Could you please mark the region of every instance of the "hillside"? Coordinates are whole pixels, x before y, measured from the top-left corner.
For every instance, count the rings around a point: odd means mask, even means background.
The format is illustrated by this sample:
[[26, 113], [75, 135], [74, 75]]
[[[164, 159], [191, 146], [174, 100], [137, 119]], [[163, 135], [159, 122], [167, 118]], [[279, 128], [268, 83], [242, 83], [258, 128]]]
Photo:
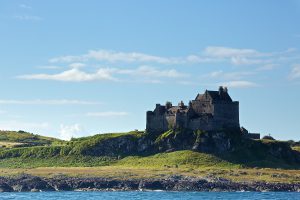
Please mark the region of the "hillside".
[[4, 148], [0, 149], [0, 167], [20, 168], [29, 167], [85, 167], [114, 165], [118, 166], [160, 167], [168, 166], [173, 167], [196, 168], [208, 166], [231, 168], [264, 167], [275, 168], [300, 169], [300, 152], [293, 150], [288, 142], [265, 140], [253, 140], [244, 138], [235, 130], [229, 130], [217, 132], [191, 132], [184, 130], [170, 130], [165, 133], [158, 135], [148, 134], [141, 131], [134, 131], [126, 133], [118, 133], [100, 134], [88, 137], [73, 139], [68, 142], [62, 142], [58, 140], [30, 134], [26, 133], [9, 132], [7, 141], [39, 144], [39, 146], [23, 147], [12, 146], [11, 148]]
[[19, 132], [13, 131], [0, 131], [0, 146], [3, 148], [21, 147], [34, 146], [39, 146], [50, 145], [56, 142], [61, 142], [61, 140], [54, 138], [42, 136], [26, 132], [22, 131], [17, 131]]

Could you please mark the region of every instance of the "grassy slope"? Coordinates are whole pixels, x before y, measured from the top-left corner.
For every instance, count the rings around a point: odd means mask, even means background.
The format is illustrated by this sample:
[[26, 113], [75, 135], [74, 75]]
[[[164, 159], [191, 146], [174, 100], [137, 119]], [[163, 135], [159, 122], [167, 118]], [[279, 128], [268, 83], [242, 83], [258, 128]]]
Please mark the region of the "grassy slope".
[[[266, 146], [271, 145], [286, 145], [286, 143], [278, 141], [260, 140], [262, 141], [249, 141], [237, 148], [236, 151], [230, 154], [222, 156], [222, 159], [212, 155], [203, 153], [188, 151], [182, 151], [179, 153], [162, 153], [146, 157], [130, 156], [125, 158], [120, 161], [116, 157], [86, 156], [85, 152], [89, 152], [92, 151], [104, 141], [116, 138], [129, 136], [133, 138], [140, 138], [145, 132], [132, 131], [127, 133], [120, 133], [100, 134], [88, 137], [73, 139], [69, 142], [64, 143], [50, 138], [49, 141], [53, 141], [51, 145], [45, 146], [26, 147], [6, 149], [0, 149], [0, 167], [40, 167], [71, 166], [101, 166], [113, 164], [132, 166], [141, 166], [146, 167], [150, 166], [157, 167], [162, 166], [191, 165], [192, 167], [201, 166], [215, 166], [224, 167], [241, 166], [241, 163], [247, 163], [247, 166], [251, 166], [264, 167], [269, 166], [281, 168], [296, 168], [291, 165], [289, 166], [285, 161], [271, 157], [266, 154]], [[11, 140], [16, 141], [27, 140], [31, 137], [36, 137], [44, 139], [43, 137], [25, 133], [18, 133], [14, 132]], [[157, 138], [159, 138], [165, 134], [163, 134]]]
[[53, 143], [61, 143], [62, 141], [58, 139], [54, 138], [37, 135], [30, 133], [22, 131], [17, 131], [19, 132], [13, 131], [0, 131], [0, 141], [2, 146], [10, 148], [12, 147], [26, 145], [30, 146], [33, 145], [49, 145]]
[[[62, 159], [61, 163], [69, 163], [71, 167], [50, 167], [24, 166], [21, 168], [0, 168], [0, 172], [1, 176], [15, 176], [23, 173], [46, 177], [66, 176], [75, 177], [103, 177], [117, 179], [148, 178], [166, 178], [171, 175], [182, 176], [220, 178], [224, 178], [236, 181], [260, 181], [275, 182], [300, 183], [300, 170], [294, 170], [271, 169], [257, 168], [244, 168], [239, 165], [229, 163], [211, 155], [190, 151], [175, 151], [177, 152], [166, 153], [162, 153], [146, 157], [129, 157], [119, 160], [109, 160], [103, 161], [97, 160], [105, 166], [89, 167], [73, 167], [74, 159], [66, 160]], [[81, 165], [86, 162], [96, 163], [93, 157], [85, 160], [78, 159], [77, 164]], [[43, 166], [42, 160], [33, 160], [31, 161], [36, 162]], [[54, 161], [58, 163], [58, 159], [57, 159], [47, 161], [50, 162]], [[9, 164], [12, 160], [8, 161], [3, 162]], [[49, 166], [48, 162], [45, 166]]]
[[[26, 173], [34, 175], [47, 176], [67, 175], [68, 176], [97, 176], [115, 178], [147, 178], [151, 177], [162, 178], [171, 175], [184, 175], [199, 177], [221, 177], [239, 181], [247, 180], [256, 181], [285, 182], [300, 182], [300, 170], [294, 170], [268, 169], [246, 168], [236, 162], [230, 162], [213, 155], [186, 150], [167, 153], [161, 153], [149, 156], [129, 156], [119, 160], [117, 158], [109, 157], [84, 156], [79, 153], [83, 151], [87, 148], [92, 148], [96, 145], [107, 139], [121, 137], [125, 135], [140, 137], [144, 132], [128, 132], [130, 133], [105, 134], [101, 134], [89, 137], [80, 138], [64, 143], [54, 139], [50, 146], [29, 147], [6, 149], [0, 150], [0, 175], [5, 176], [14, 175], [22, 173]], [[16, 138], [14, 141], [20, 141], [20, 138], [29, 136], [27, 134]], [[268, 141], [260, 141], [263, 143], [271, 143]]]

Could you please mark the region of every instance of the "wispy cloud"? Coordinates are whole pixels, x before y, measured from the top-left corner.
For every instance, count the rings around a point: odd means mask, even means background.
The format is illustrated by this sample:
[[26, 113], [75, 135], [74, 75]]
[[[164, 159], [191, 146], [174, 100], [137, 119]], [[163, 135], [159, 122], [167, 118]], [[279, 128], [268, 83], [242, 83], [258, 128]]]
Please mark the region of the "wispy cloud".
[[[80, 55], [71, 55], [56, 57], [49, 60], [50, 63], [58, 63], [87, 62], [93, 60], [98, 62], [119, 63], [125, 62], [126, 63], [147, 63], [170, 64], [189, 64], [206, 63], [225, 62], [229, 62], [234, 65], [262, 65], [271, 64], [275, 61], [278, 61], [283, 58], [282, 56], [288, 55], [296, 51], [295, 49], [291, 48], [281, 52], [261, 52], [254, 49], [240, 48], [235, 48], [219, 46], [208, 46], [199, 53], [178, 57], [169, 57], [157, 56], [143, 53], [135, 52], [121, 52], [106, 50], [90, 50], [88, 53]], [[288, 57], [283, 57], [286, 59], [291, 59]]]
[[102, 104], [101, 102], [91, 101], [73, 100], [62, 99], [56, 100], [43, 100], [39, 99], [33, 100], [2, 100], [4, 99], [0, 100], [0, 104], [5, 104], [22, 105], [97, 105]]
[[39, 66], [35, 68], [42, 69], [60, 69], [63, 67], [52, 65], [48, 65], [44, 66]]
[[33, 15], [15, 15], [14, 18], [21, 21], [39, 21], [43, 20], [41, 17]]
[[300, 64], [294, 64], [292, 67], [291, 71], [289, 75], [289, 79], [291, 80], [298, 79], [300, 78]]
[[129, 63], [147, 63], [170, 64], [175, 64], [198, 63], [203, 63], [212, 62], [216, 61], [213, 58], [194, 54], [181, 57], [165, 57], [152, 55], [143, 53], [135, 52], [119, 52], [108, 50], [91, 50], [86, 54], [76, 56], [70, 55], [58, 57], [53, 58], [48, 61], [51, 63], [61, 63], [82, 62], [86, 62], [92, 60], [113, 63], [118, 63], [122, 62]]
[[265, 65], [264, 65], [258, 68], [257, 70], [260, 71], [269, 71], [274, 69], [280, 66], [279, 64], [267, 64]]
[[243, 79], [247, 76], [253, 75], [256, 73], [248, 71], [234, 72], [225, 72], [222, 70], [217, 70], [219, 71], [214, 71], [210, 73], [203, 76], [205, 78], [210, 78], [221, 80], [219, 79], [228, 80], [238, 80]]
[[117, 79], [113, 77], [112, 76], [113, 69], [106, 68], [100, 69], [97, 72], [93, 73], [88, 73], [80, 70], [76, 68], [72, 68], [74, 69], [67, 70], [57, 74], [35, 74], [23, 75], [16, 77], [20, 79], [33, 80], [49, 80], [58, 81], [73, 82], [94, 81], [100, 81], [104, 80], [117, 81]]
[[189, 75], [185, 73], [178, 72], [178, 71], [174, 69], [160, 70], [156, 68], [148, 66], [141, 66], [141, 67], [134, 69], [120, 69], [115, 72], [121, 74], [126, 74], [135, 76], [139, 76], [156, 77], [160, 77], [173, 78], [188, 77]]
[[86, 114], [86, 116], [91, 117], [119, 117], [126, 116], [130, 113], [124, 112], [118, 112], [112, 111], [108, 111], [106, 112], [90, 112]]
[[284, 51], [278, 52], [260, 52], [254, 49], [231, 48], [230, 47], [210, 46], [211, 47], [207, 47], [204, 51], [204, 55], [212, 59], [216, 59], [220, 61], [229, 61], [231, 64], [236, 65], [272, 65], [276, 63], [280, 62], [284, 60], [290, 60], [295, 59], [289, 55], [297, 51], [296, 49], [292, 48], [290, 48]]
[[[236, 48], [220, 46], [208, 46], [198, 53], [182, 56], [168, 57], [142, 53], [140, 52], [125, 52], [106, 50], [91, 50], [84, 54], [61, 56], [50, 59], [48, 69], [62, 69], [60, 71], [41, 73], [26, 74], [18, 76], [19, 79], [32, 80], [47, 80], [52, 81], [75, 82], [107, 81], [120, 83], [127, 82], [152, 83], [166, 83], [172, 81], [179, 84], [193, 85], [193, 81], [197, 79], [196, 75], [185, 73], [188, 70], [183, 67], [178, 71], [179, 65], [183, 66], [199, 64], [198, 68], [201, 72], [201, 63], [213, 63], [215, 69], [215, 64], [225, 64], [228, 68], [228, 63], [232, 66], [243, 66], [243, 68], [234, 67], [232, 72], [225, 69], [214, 71], [201, 77], [208, 79], [212, 79], [215, 81], [231, 81], [227, 83], [233, 87], [253, 87], [259, 85], [252, 82], [248, 81], [250, 76], [270, 72], [279, 66], [286, 65], [300, 60], [300, 56], [296, 48], [291, 48], [282, 51], [264, 52], [249, 48]], [[111, 67], [110, 65], [127, 66], [123, 68], [119, 67]], [[166, 69], [166, 65], [174, 65], [173, 68]], [[295, 79], [296, 74], [290, 75], [290, 79]], [[60, 68], [56, 65], [65, 66]]]
[[225, 47], [217, 46], [210, 46], [206, 48], [205, 47], [204, 53], [206, 56], [211, 57], [222, 58], [226, 58], [246, 56], [257, 56], [261, 54], [257, 51], [253, 49], [242, 49]]
[[118, 52], [107, 50], [92, 50], [87, 53], [87, 54], [76, 56], [66, 56], [58, 57], [50, 59], [51, 64], [52, 63], [61, 62], [81, 62], [89, 60], [105, 61], [114, 63], [115, 62], [154, 62], [164, 64], [169, 64], [176, 63], [176, 59], [156, 56], [146, 54], [142, 53], [132, 52], [128, 53], [124, 52]]
[[240, 80], [242, 81], [231, 81], [217, 84], [219, 85], [228, 86], [226, 87], [235, 88], [245, 88], [258, 87], [259, 85], [253, 82], [248, 81], [244, 81]]
[[19, 7], [23, 9], [31, 9], [33, 8], [29, 5], [25, 4], [19, 4]]
[[72, 68], [81, 68], [86, 66], [86, 64], [82, 63], [72, 63], [68, 65]]
[[31, 80], [45, 80], [66, 81], [78, 82], [91, 81], [123, 81], [115, 76], [120, 75], [125, 75], [134, 77], [163, 78], [176, 78], [187, 77], [190, 75], [183, 73], [181, 73], [174, 69], [162, 70], [155, 68], [147, 66], [142, 66], [135, 69], [129, 69], [107, 68], [101, 68], [97, 70], [97, 71], [93, 73], [89, 73], [81, 70], [77, 68], [73, 68], [62, 72], [57, 74], [37, 74], [21, 75], [16, 78]]

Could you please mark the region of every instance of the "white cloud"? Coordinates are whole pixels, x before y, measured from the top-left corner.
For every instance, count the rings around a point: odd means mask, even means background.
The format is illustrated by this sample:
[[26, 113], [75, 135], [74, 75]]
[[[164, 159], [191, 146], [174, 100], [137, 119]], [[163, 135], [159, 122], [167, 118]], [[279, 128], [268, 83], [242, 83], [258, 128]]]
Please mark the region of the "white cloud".
[[290, 48], [284, 51], [278, 52], [260, 52], [254, 49], [247, 49], [235, 48], [216, 46], [209, 46], [203, 51], [203, 55], [206, 56], [212, 60], [218, 61], [220, 62], [229, 61], [231, 64], [236, 65], [273, 65], [276, 63], [280, 62], [294, 59], [294, 57], [289, 56], [293, 53], [297, 51], [295, 48]]
[[173, 78], [186, 77], [189, 75], [187, 74], [181, 73], [174, 69], [162, 70], [157, 69], [157, 68], [146, 66], [142, 66], [136, 69], [118, 70], [116, 72], [120, 74], [127, 74], [136, 76], [155, 77], [160, 77]]
[[264, 65], [258, 68], [257, 70], [260, 71], [265, 71], [272, 70], [279, 66], [279, 64], [267, 64], [265, 65]]
[[42, 19], [41, 17], [32, 15], [15, 15], [14, 18], [21, 21], [41, 21]]
[[[117, 75], [126, 75], [131, 76], [137, 78], [143, 77], [152, 78], [181, 78], [190, 76], [184, 73], [181, 73], [174, 69], [159, 70], [159, 69], [147, 66], [142, 66], [135, 69], [128, 69], [106, 68], [99, 68], [96, 72], [92, 73], [88, 73], [76, 68], [70, 69], [57, 74], [38, 74], [22, 75], [17, 77], [17, 78], [29, 80], [44, 80], [67, 81], [78, 82], [91, 81], [122, 81], [114, 76]], [[160, 81], [159, 79], [155, 81]]]
[[48, 65], [44, 66], [39, 66], [36, 68], [41, 69], [61, 69], [61, 67], [59, 66], [51, 65]]
[[6, 100], [0, 99], [0, 104], [6, 104], [23, 105], [97, 105], [102, 103], [100, 102], [87, 101], [77, 100], [69, 100], [65, 99], [53, 100], [43, 100], [39, 99], [33, 100]]
[[240, 57], [236, 56], [237, 57], [232, 57], [230, 60], [232, 64], [237, 65], [256, 65], [261, 64], [270, 63], [273, 61], [269, 59], [256, 59], [244, 57]]
[[300, 64], [294, 64], [292, 67], [292, 69], [289, 76], [289, 80], [290, 78], [291, 80], [300, 78]]
[[91, 117], [119, 117], [126, 116], [129, 114], [126, 112], [120, 112], [109, 111], [105, 112], [91, 112], [86, 114], [86, 116]]
[[240, 48], [234, 48], [218, 46], [207, 46], [203, 51], [198, 54], [191, 54], [186, 56], [176, 57], [167, 57], [157, 56], [136, 52], [119, 52], [107, 50], [90, 50], [88, 53], [76, 56], [72, 55], [57, 57], [48, 60], [53, 63], [61, 62], [65, 63], [80, 62], [86, 62], [93, 61], [115, 63], [140, 63], [145, 64], [149, 63], [168, 64], [193, 64], [202, 63], [225, 62], [229, 62], [234, 65], [249, 65], [272, 64], [276, 61], [279, 61], [283, 59], [293, 59], [290, 57], [283, 57], [279, 58], [279, 56], [288, 55], [296, 51], [293, 47], [285, 51], [279, 52], [260, 52], [254, 49]]
[[67, 125], [61, 124], [60, 126], [59, 135], [60, 139], [66, 140], [70, 140], [73, 137], [77, 137], [81, 135], [83, 130], [83, 128], [78, 124], [71, 125]]
[[100, 81], [104, 80], [117, 81], [117, 79], [113, 77], [112, 78], [112, 73], [113, 69], [105, 68], [100, 69], [95, 73], [87, 73], [75, 68], [56, 74], [32, 74], [19, 76], [16, 78], [31, 80], [49, 80], [64, 81], [68, 82], [69, 81], [75, 82], [90, 81]]
[[71, 55], [58, 57], [53, 58], [48, 61], [51, 63], [55, 63], [60, 62], [64, 63], [77, 62], [86, 62], [91, 60], [102, 61], [113, 63], [122, 62], [131, 63], [135, 62], [140, 63], [147, 63], [170, 64], [175, 64], [198, 63], [213, 62], [216, 60], [211, 58], [198, 55], [190, 55], [183, 57], [168, 57], [156, 56], [142, 53], [134, 52], [119, 52], [107, 50], [91, 50], [86, 54], [75, 56]]
[[50, 62], [54, 63], [57, 62], [81, 62], [89, 60], [105, 61], [110, 62], [152, 62], [164, 64], [172, 64], [177, 62], [175, 58], [168, 58], [150, 55], [141, 53], [133, 52], [128, 53], [122, 52], [118, 52], [106, 50], [90, 50], [87, 54], [76, 56], [66, 56], [58, 57], [50, 59]]
[[205, 47], [204, 54], [205, 55], [209, 57], [224, 58], [228, 58], [244, 56], [256, 56], [260, 55], [260, 53], [253, 49], [242, 49], [225, 47], [217, 46], [210, 46], [206, 48]]
[[242, 79], [247, 76], [249, 76], [254, 74], [254, 72], [245, 71], [239, 72], [225, 72], [222, 70], [217, 70], [219, 71], [214, 71], [208, 74], [203, 76], [204, 77], [217, 79], [232, 80], [238, 80]]
[[221, 85], [226, 86], [230, 88], [245, 88], [256, 87], [259, 85], [253, 82], [247, 81], [230, 81], [228, 82], [227, 82], [219, 84], [217, 85]]
[[86, 64], [82, 63], [71, 63], [69, 66], [72, 68], [81, 68], [86, 66]]

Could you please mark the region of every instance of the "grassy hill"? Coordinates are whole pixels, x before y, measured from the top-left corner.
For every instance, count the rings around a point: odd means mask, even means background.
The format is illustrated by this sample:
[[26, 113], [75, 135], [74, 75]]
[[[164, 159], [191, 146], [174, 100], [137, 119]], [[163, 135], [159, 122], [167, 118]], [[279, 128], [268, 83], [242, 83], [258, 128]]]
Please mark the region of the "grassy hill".
[[21, 147], [30, 146], [37, 146], [50, 145], [54, 143], [58, 143], [62, 142], [61, 140], [54, 138], [37, 135], [30, 133], [22, 131], [17, 131], [19, 132], [13, 131], [0, 131], [0, 146], [3, 148]]
[[[0, 149], [0, 167], [18, 168], [39, 167], [84, 167], [107, 166], [127, 166], [125, 167], [137, 166], [145, 168], [178, 167], [190, 168], [209, 167], [231, 168], [252, 167], [262, 167], [300, 169], [300, 162], [295, 151], [292, 150], [288, 142], [284, 142], [267, 140], [251, 140], [238, 137], [234, 134], [222, 134], [217, 138], [210, 138], [210, 135], [204, 133], [191, 135], [177, 132], [169, 132], [159, 135], [153, 135], [140, 131], [133, 131], [126, 133], [118, 133], [100, 134], [92, 136], [73, 139], [69, 142], [65, 142], [52, 138], [45, 137], [23, 132], [2, 132], [2, 141], [21, 144], [31, 144], [31, 146], [21, 147], [17, 145]], [[216, 145], [221, 146], [221, 152], [217, 151], [213, 151]], [[222, 145], [229, 143], [231, 143], [230, 147], [223, 148]], [[210, 152], [202, 152], [198, 150], [200, 147]], [[211, 149], [207, 149], [206, 146], [211, 146]], [[198, 149], [194, 148], [196, 143]]]
[[[23, 132], [2, 131], [0, 143], [5, 141], [8, 147], [0, 148], [0, 176], [15, 176], [23, 173], [48, 177], [58, 176], [93, 177], [97, 176], [117, 179], [140, 178], [162, 178], [170, 176], [181, 176], [204, 177], [224, 178], [236, 181], [242, 181], [246, 180], [276, 182], [300, 182], [300, 163], [296, 158], [300, 155], [299, 146], [293, 144], [291, 150], [291, 144], [287, 142], [266, 140], [254, 140], [244, 139], [232, 133], [215, 133], [211, 135], [203, 132], [193, 133], [186, 133], [175, 131], [169, 131], [160, 135], [154, 135], [139, 131], [134, 131], [126, 133], [117, 133], [99, 134], [89, 137], [75, 138], [68, 142]], [[219, 149], [213, 152], [217, 144]], [[205, 149], [210, 152], [200, 152]], [[230, 146], [223, 146], [229, 142]]]

